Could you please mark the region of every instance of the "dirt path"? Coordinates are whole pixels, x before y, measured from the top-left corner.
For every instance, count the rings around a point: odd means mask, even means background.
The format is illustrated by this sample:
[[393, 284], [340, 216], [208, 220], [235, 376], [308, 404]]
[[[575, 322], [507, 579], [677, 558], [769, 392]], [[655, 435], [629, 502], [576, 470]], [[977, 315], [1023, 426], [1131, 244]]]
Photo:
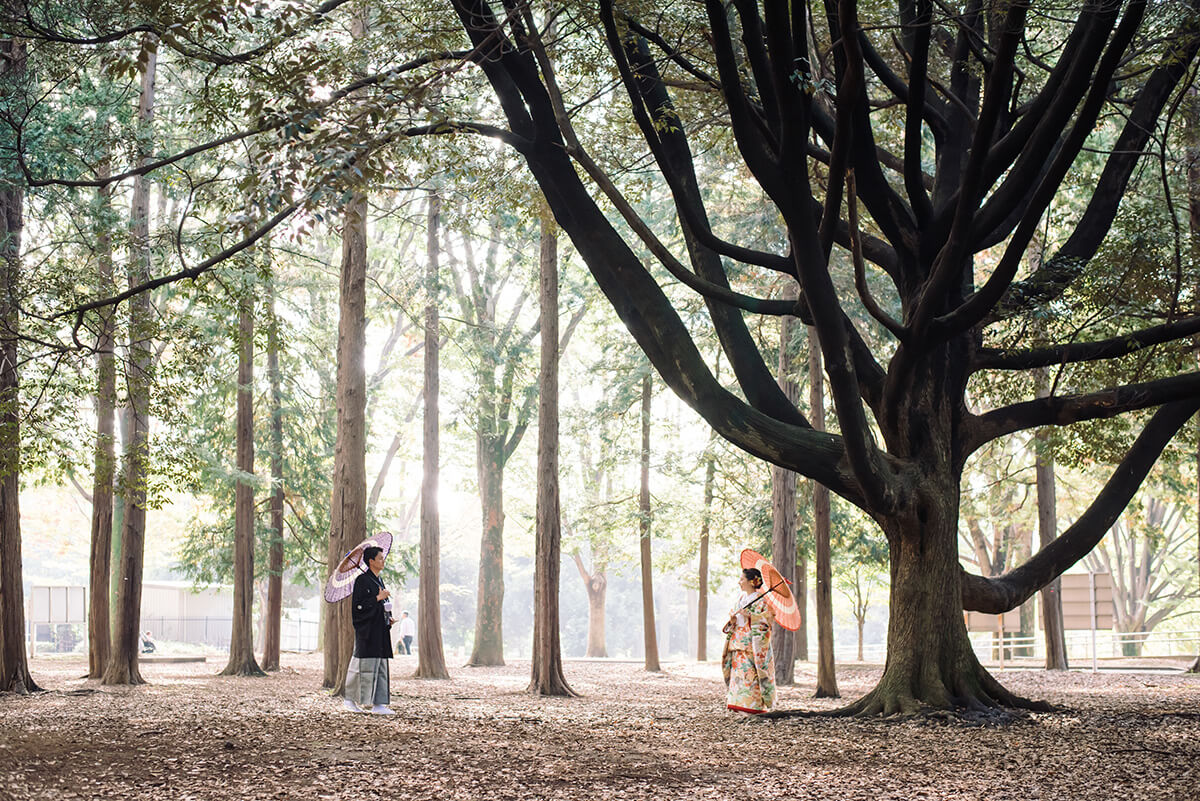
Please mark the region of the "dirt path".
[[[1200, 676], [1142, 673], [1053, 675], [1032, 671], [1003, 672], [1000, 680], [1022, 695], [1048, 700], [1067, 709], [999, 727], [976, 727], [960, 723], [821, 720], [750, 721], [723, 711], [719, 672], [713, 664], [675, 664], [657, 676], [629, 663], [568, 662], [567, 677], [582, 699], [540, 699], [526, 694], [528, 662], [497, 669], [456, 669], [450, 682], [412, 681], [413, 657], [393, 661], [393, 705], [400, 714], [391, 719], [350, 714], [319, 690], [320, 656], [285, 655], [283, 671], [266, 679], [218, 679], [214, 663], [146, 665], [142, 672], [152, 684], [137, 688], [104, 688], [78, 678], [87, 668], [83, 660], [38, 659], [31, 669], [51, 691], [31, 697], [0, 695], [0, 799], [595, 799], [864, 799], [1200, 799]], [[830, 708], [835, 702], [811, 700], [815, 676], [800, 665], [797, 687], [781, 688], [780, 707]], [[878, 669], [841, 666], [839, 688], [849, 699], [869, 689]]]

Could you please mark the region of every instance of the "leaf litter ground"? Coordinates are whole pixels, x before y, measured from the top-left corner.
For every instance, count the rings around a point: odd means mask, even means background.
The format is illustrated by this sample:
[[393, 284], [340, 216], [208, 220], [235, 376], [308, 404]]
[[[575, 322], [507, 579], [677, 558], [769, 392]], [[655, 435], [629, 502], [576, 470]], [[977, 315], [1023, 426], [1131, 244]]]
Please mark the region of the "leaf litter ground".
[[[812, 718], [760, 721], [724, 711], [719, 669], [713, 663], [676, 663], [660, 674], [645, 673], [640, 664], [603, 661], [567, 662], [566, 675], [580, 699], [541, 698], [525, 693], [530, 665], [520, 661], [503, 668], [455, 669], [450, 681], [413, 680], [414, 657], [392, 661], [394, 718], [351, 714], [320, 689], [321, 656], [285, 654], [283, 670], [264, 679], [215, 677], [220, 664], [143, 664], [144, 687], [112, 688], [78, 678], [87, 668], [82, 658], [38, 658], [30, 667], [48, 691], [28, 697], [0, 694], [0, 799], [563, 799], [955, 799], [1200, 799], [1200, 676], [1177, 673], [1059, 673], [1004, 670], [1000, 681], [1020, 695], [1050, 701], [1062, 711], [1032, 714], [1002, 725], [981, 726], [953, 719], [855, 720]], [[780, 708], [833, 709], [839, 700], [814, 700], [815, 669], [800, 663], [796, 686], [780, 688]], [[879, 667], [842, 665], [838, 670], [839, 687], [847, 701], [869, 690], [879, 675]]]

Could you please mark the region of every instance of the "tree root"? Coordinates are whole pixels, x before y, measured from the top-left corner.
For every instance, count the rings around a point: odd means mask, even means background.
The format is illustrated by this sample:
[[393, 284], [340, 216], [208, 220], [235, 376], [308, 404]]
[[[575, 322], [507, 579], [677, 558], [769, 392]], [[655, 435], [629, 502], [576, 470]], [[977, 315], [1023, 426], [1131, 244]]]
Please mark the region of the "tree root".
[[957, 677], [949, 687], [939, 676], [922, 676], [919, 693], [900, 681], [882, 682], [869, 693], [848, 705], [832, 710], [778, 710], [762, 715], [765, 719], [804, 718], [869, 718], [899, 721], [921, 720], [933, 722], [956, 722], [968, 725], [1003, 725], [1028, 719], [1030, 712], [1052, 712], [1061, 710], [1046, 702], [1027, 699], [1011, 693], [984, 669], [979, 668]]

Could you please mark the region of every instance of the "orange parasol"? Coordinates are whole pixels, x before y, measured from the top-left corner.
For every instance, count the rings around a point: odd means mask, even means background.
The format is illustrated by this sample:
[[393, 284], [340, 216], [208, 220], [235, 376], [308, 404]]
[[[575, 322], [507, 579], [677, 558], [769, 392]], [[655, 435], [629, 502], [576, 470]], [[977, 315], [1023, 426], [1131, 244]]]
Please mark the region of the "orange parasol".
[[746, 549], [741, 552], [740, 561], [742, 568], [759, 570], [762, 575], [765, 589], [762, 594], [773, 612], [776, 622], [782, 627], [791, 631], [797, 630], [802, 622], [798, 606], [789, 586], [791, 582], [785, 578], [763, 557], [753, 550]]

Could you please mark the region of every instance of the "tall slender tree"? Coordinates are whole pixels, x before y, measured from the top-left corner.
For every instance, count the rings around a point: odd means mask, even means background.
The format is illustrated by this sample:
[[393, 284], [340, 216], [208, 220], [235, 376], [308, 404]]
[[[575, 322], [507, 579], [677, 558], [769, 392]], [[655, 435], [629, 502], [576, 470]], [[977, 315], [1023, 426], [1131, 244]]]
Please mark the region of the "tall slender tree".
[[425, 279], [426, 306], [425, 313], [423, 456], [423, 470], [419, 559], [418, 656], [415, 678], [448, 679], [441, 628], [440, 583], [440, 517], [438, 504], [439, 466], [439, 312], [440, 279], [439, 274], [440, 250], [439, 235], [441, 200], [437, 189], [429, 191], [427, 215], [427, 253]]
[[503, 229], [499, 220], [493, 220], [490, 244], [482, 264], [478, 264], [469, 233], [463, 242], [466, 279], [457, 295], [467, 327], [472, 356], [476, 358], [476, 407], [474, 411], [476, 442], [476, 462], [481, 508], [482, 527], [474, 641], [468, 666], [504, 665], [502, 616], [504, 593], [503, 565], [505, 512], [504, 501], [505, 468], [523, 438], [533, 412], [534, 393], [519, 393], [518, 374], [528, 344], [538, 332], [537, 324], [521, 330], [517, 324], [529, 293], [521, 291], [510, 309], [499, 320], [499, 295], [508, 283], [497, 258]]
[[[351, 548], [366, 536], [366, 381], [365, 358], [366, 336], [367, 227], [368, 205], [366, 194], [360, 189], [354, 189], [345, 205], [343, 220], [337, 363], [337, 426], [327, 568], [332, 572]], [[354, 636], [349, 602], [344, 601], [326, 610], [324, 642], [324, 671], [323, 686], [332, 688], [333, 696], [343, 695], [346, 675], [353, 654]], [[351, 37], [357, 40], [366, 36], [366, 11], [357, 5], [351, 25]]]
[[703, 507], [698, 552], [697, 646], [697, 661], [707, 661], [709, 552], [716, 469], [716, 460], [713, 450], [716, 432], [712, 432], [704, 455], [705, 475], [703, 490]]
[[[1039, 547], [1043, 549], [1052, 544], [1057, 535], [1057, 489], [1054, 460], [1049, 429], [1041, 429], [1035, 435], [1035, 470], [1037, 501]], [[1042, 611], [1046, 656], [1045, 663], [1046, 670], [1067, 670], [1069, 666], [1066, 645], [1060, 578], [1054, 577], [1039, 593]], [[1037, 393], [1039, 397], [1049, 397], [1049, 368], [1043, 368], [1037, 372]]]
[[559, 336], [557, 231], [547, 208], [541, 213], [539, 273], [539, 305], [541, 325], [541, 360], [539, 378], [538, 435], [534, 611], [534, 626], [530, 691], [541, 695], [575, 696], [563, 673], [559, 626], [559, 570], [561, 554], [561, 527], [558, 465], [559, 433], [558, 384]]
[[[832, 603], [831, 504], [829, 489], [819, 481], [811, 480], [814, 543], [818, 658], [815, 697], [840, 697], [836, 679]], [[815, 431], [825, 431], [824, 375], [822, 365], [822, 353], [816, 328], [809, 325], [808, 332], [809, 347], [808, 352], [809, 404], [811, 425]]]
[[639, 533], [645, 670], [655, 672], [661, 671], [658, 650], [655, 620], [651, 539], [652, 523], [652, 511], [650, 489], [650, 453], [651, 409], [653, 382], [648, 370], [641, 380], [641, 436], [639, 508]]
[[269, 504], [271, 540], [269, 550], [268, 585], [262, 666], [265, 671], [280, 670], [280, 657], [282, 612], [282, 590], [285, 492], [283, 474], [283, 432], [282, 377], [279, 360], [280, 354], [279, 323], [275, 308], [276, 292], [273, 276], [268, 274], [266, 283], [268, 376], [270, 387], [270, 451], [271, 491]]
[[[92, 498], [89, 583], [88, 637], [89, 678], [100, 679], [107, 665], [111, 649], [110, 575], [112, 555], [114, 484], [116, 457], [114, 431], [116, 395], [116, 325], [115, 308], [101, 309], [96, 345], [97, 370], [96, 411], [96, 430]], [[112, 249], [110, 187], [97, 187], [96, 200], [95, 253], [100, 295], [112, 295], [114, 290], [114, 266]], [[109, 160], [105, 154], [101, 160], [97, 175], [108, 178]]]
[[254, 557], [255, 536], [254, 479], [254, 303], [251, 291], [254, 285], [254, 278], [249, 278], [238, 302], [237, 344], [238, 348], [236, 439], [237, 478], [235, 487], [234, 590], [229, 660], [221, 675], [251, 676], [265, 675], [255, 659], [253, 643]]
[[[771, 465], [772, 498], [772, 563], [791, 585], [788, 589], [794, 592], [797, 561], [796, 516], [796, 474], [787, 468]], [[777, 368], [777, 380], [786, 397], [794, 404], [799, 400], [799, 385], [792, 375], [793, 335], [796, 325], [793, 316], [780, 317], [780, 341]], [[776, 663], [776, 682], [781, 685], [794, 684], [795, 660], [795, 633], [777, 627], [772, 644]], [[795, 284], [788, 282], [784, 298], [796, 299]]]
[[[16, 181], [16, 168], [6, 158], [0, 178], [0, 298], [0, 691], [30, 692], [39, 689], [30, 674], [24, 648], [25, 631], [19, 499], [20, 456], [21, 448], [18, 359], [19, 315], [21, 292], [21, 237], [24, 219], [24, 191]], [[14, 39], [0, 40], [0, 85], [8, 97], [19, 97], [25, 79], [26, 53], [24, 42]]]
[[[126, 373], [128, 420], [122, 478], [123, 511], [119, 562], [113, 564], [119, 580], [113, 634], [113, 649], [102, 679], [105, 685], [144, 684], [138, 666], [141, 600], [150, 453], [149, 427], [154, 365], [153, 339], [155, 327], [150, 295], [143, 292], [130, 299]], [[132, 203], [130, 257], [127, 282], [132, 289], [150, 281], [152, 269], [149, 236], [149, 181], [143, 174], [134, 178]], [[150, 162], [158, 43], [156, 37], [146, 36], [142, 50], [142, 73], [138, 113], [139, 143], [139, 163], [143, 165]]]

